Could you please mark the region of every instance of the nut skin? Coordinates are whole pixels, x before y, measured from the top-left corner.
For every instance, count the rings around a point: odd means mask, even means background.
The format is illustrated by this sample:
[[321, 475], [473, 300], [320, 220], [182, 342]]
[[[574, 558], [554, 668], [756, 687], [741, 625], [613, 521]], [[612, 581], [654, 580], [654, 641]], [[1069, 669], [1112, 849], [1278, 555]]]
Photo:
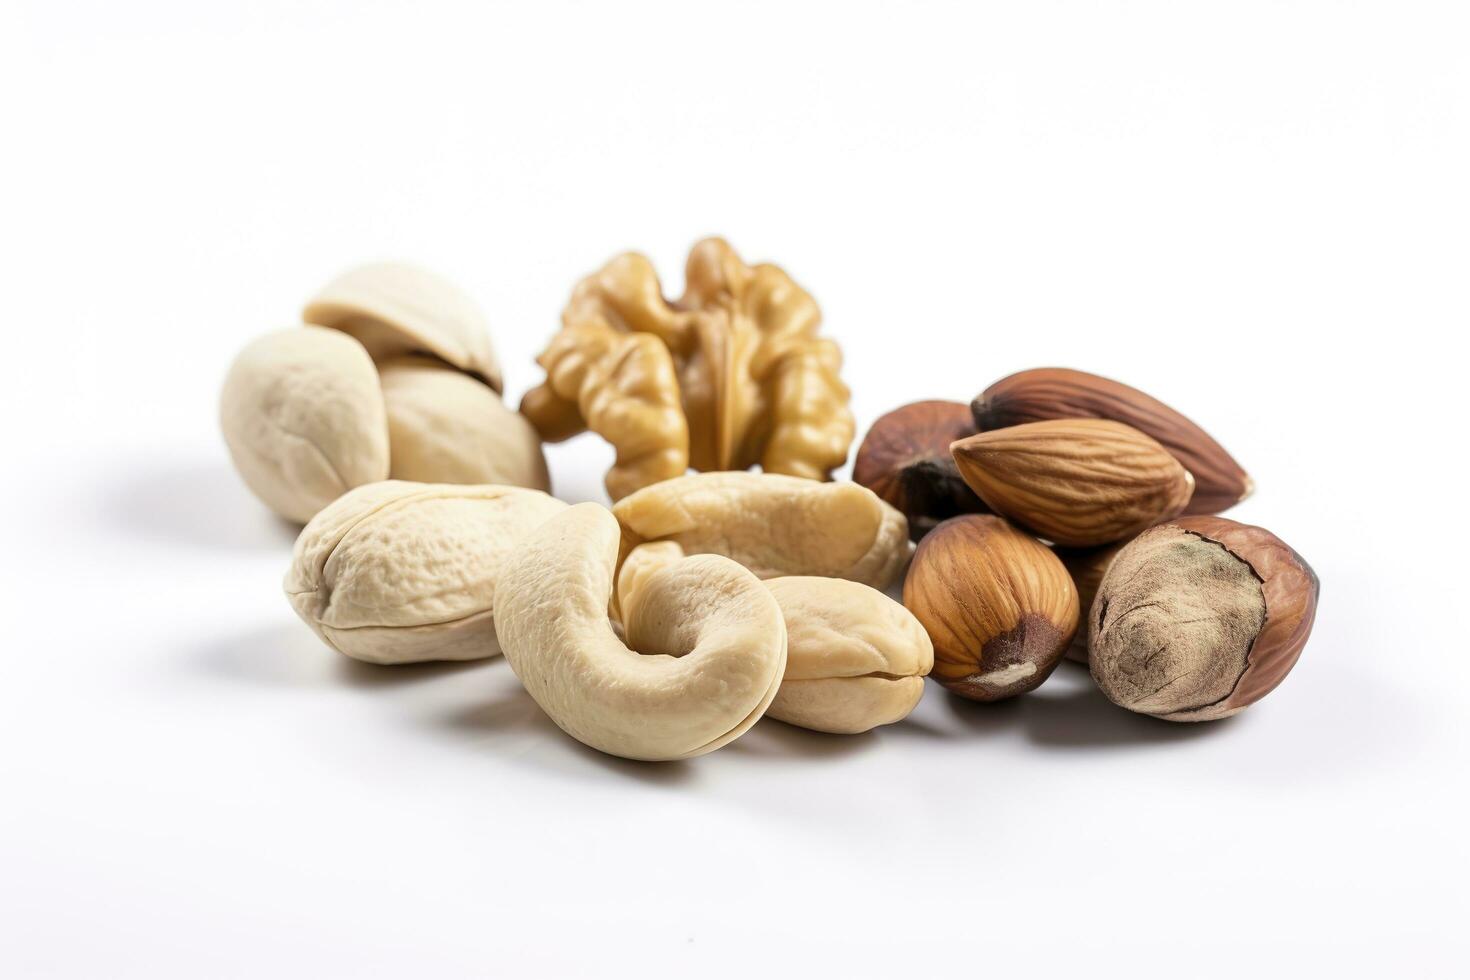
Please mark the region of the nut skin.
[[974, 421], [981, 432], [1037, 421], [1074, 418], [1102, 418], [1129, 424], [1158, 441], [1194, 476], [1195, 491], [1182, 513], [1189, 515], [1218, 513], [1241, 501], [1253, 491], [1253, 482], [1237, 461], [1212, 437], [1191, 420], [1155, 398], [1125, 384], [1085, 372], [1061, 368], [1041, 368], [1019, 372], [994, 383], [971, 402]]
[[911, 538], [917, 542], [939, 522], [959, 514], [987, 512], [985, 504], [963, 480], [948, 446], [977, 432], [968, 406], [957, 402], [931, 400], [907, 404], [876, 419], [856, 453], [852, 479], [865, 486], [908, 517]]
[[1079, 624], [1077, 633], [1066, 655], [1067, 659], [1084, 664], [1088, 661], [1087, 641], [1088, 635], [1087, 618], [1098, 589], [1111, 563], [1126, 542], [1089, 549], [1077, 549], [1057, 548], [1055, 552], [1069, 572], [1077, 589], [1079, 598]]
[[903, 586], [904, 604], [926, 629], [933, 643], [935, 660], [932, 676], [948, 689], [971, 700], [994, 701], [1020, 695], [1040, 685], [1060, 661], [1077, 629], [1079, 596], [1062, 562], [1047, 548], [997, 515], [964, 515], [941, 523], [920, 543]]
[[[1120, 550], [1106, 574], [1089, 615], [1091, 672], [1105, 695], [1121, 706], [1170, 721], [1205, 721], [1230, 717], [1257, 701], [1279, 685], [1298, 660], [1314, 624], [1320, 586], [1316, 573], [1298, 553], [1268, 530], [1210, 515], [1179, 518], [1146, 531]], [[1222, 615], [1220, 611], [1241, 598], [1241, 593], [1261, 607], [1245, 643], [1191, 642], [1199, 620]], [[1204, 582], [1197, 569], [1202, 554], [1227, 567], [1233, 562], [1246, 566], [1234, 581], [1218, 575]], [[1206, 679], [1223, 675], [1228, 685], [1223, 694], [1207, 688]], [[1222, 630], [1206, 634], [1239, 641], [1240, 636]], [[1170, 644], [1189, 646], [1190, 656], [1180, 655]], [[1152, 580], [1153, 585], [1140, 589], [1137, 582]], [[1160, 686], [1148, 670], [1166, 680]]]
[[1128, 538], [1161, 521], [1177, 516], [1189, 500], [1194, 483], [1191, 474], [1157, 441], [1128, 425], [1098, 418], [1034, 422], [977, 434], [950, 446], [962, 477], [990, 508], [1056, 544], [1075, 547], [1099, 546]]

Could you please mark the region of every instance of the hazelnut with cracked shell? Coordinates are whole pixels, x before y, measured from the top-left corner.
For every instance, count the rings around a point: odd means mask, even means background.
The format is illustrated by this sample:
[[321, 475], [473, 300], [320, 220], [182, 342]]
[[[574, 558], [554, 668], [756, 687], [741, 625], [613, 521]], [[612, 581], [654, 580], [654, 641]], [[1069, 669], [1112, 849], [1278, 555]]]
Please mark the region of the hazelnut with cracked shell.
[[962, 478], [949, 447], [954, 442], [977, 432], [968, 406], [957, 402], [931, 400], [909, 403], [876, 419], [856, 453], [852, 478], [906, 515], [912, 539], [918, 541], [941, 521], [961, 514], [986, 512], [988, 508]]

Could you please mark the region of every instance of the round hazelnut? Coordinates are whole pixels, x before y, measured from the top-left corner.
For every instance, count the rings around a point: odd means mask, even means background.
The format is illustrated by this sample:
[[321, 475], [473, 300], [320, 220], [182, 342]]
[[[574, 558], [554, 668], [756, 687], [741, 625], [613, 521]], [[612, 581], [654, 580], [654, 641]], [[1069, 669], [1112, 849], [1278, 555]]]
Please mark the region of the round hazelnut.
[[1078, 627], [1078, 594], [1062, 562], [1043, 544], [996, 515], [965, 515], [942, 522], [920, 542], [904, 584], [903, 602], [926, 629], [933, 643], [935, 663], [931, 676], [958, 695], [978, 701], [995, 701], [1025, 693], [1040, 685], [1060, 661]]
[[911, 403], [883, 415], [873, 423], [855, 456], [853, 478], [908, 517], [911, 539], [918, 541], [941, 521], [960, 514], [987, 512], [988, 508], [964, 481], [949, 447], [954, 442], [977, 432], [969, 406], [956, 402], [933, 400]]
[[1320, 585], [1314, 572], [1296, 552], [1267, 530], [1217, 517], [1193, 516], [1174, 520], [1146, 531], [1121, 549], [1107, 570], [1089, 614], [1091, 673], [1106, 696], [1124, 708], [1173, 721], [1196, 721], [1228, 718], [1272, 691], [1296, 663], [1313, 625]]

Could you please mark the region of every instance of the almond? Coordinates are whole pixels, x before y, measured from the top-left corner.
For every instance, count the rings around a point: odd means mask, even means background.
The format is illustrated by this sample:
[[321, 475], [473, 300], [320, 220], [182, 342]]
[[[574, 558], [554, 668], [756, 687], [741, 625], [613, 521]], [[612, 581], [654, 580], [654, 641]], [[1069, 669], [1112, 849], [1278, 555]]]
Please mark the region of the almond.
[[982, 433], [952, 443], [951, 450], [963, 478], [989, 507], [1057, 544], [1082, 548], [1115, 542], [1178, 515], [1189, 501], [1194, 485], [1191, 475], [1160, 443], [1129, 425], [1101, 419], [1072, 419], [1029, 423]]
[[1245, 471], [1221, 445], [1195, 423], [1166, 404], [1131, 386], [1086, 372], [1060, 368], [1042, 368], [1018, 372], [991, 385], [970, 404], [978, 428], [983, 432], [1036, 421], [1075, 418], [1101, 418], [1128, 424], [1161, 443], [1195, 478], [1195, 490], [1183, 514], [1218, 514], [1251, 494], [1254, 485]]

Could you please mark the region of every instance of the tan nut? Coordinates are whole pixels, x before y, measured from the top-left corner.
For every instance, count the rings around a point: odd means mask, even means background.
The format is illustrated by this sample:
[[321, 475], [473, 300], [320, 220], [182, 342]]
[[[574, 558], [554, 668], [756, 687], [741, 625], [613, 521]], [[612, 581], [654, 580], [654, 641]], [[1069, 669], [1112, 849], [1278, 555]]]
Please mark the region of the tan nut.
[[906, 519], [866, 488], [850, 482], [824, 483], [792, 477], [750, 472], [721, 472], [689, 475], [655, 484], [622, 499], [613, 508], [630, 546], [647, 541], [669, 540], [677, 543], [688, 553], [716, 553], [734, 559], [763, 579], [789, 575], [813, 575], [851, 579], [882, 589], [899, 574], [910, 552]]
[[430, 660], [468, 660], [499, 654], [495, 618], [494, 591], [502, 563], [537, 526], [567, 507], [540, 491], [512, 487], [433, 485], [388, 481], [357, 488], [323, 510], [305, 527], [297, 541], [284, 588], [295, 611], [330, 646], [348, 656], [371, 663], [394, 664]]
[[608, 613], [620, 543], [619, 524], [602, 506], [582, 503], [566, 510], [536, 530], [502, 569], [495, 599], [499, 636], [509, 663], [532, 697], [558, 726], [581, 742], [608, 754], [649, 761], [682, 759], [710, 752], [737, 738], [759, 719], [775, 697], [786, 662], [786, 630], [776, 601], [757, 579], [736, 563], [714, 554], [685, 558], [653, 570], [625, 612], [626, 647], [613, 630]]
[[390, 478], [428, 483], [491, 484], [527, 487], [545, 491], [550, 489], [547, 466], [538, 435], [525, 417], [504, 405], [499, 396], [484, 383], [431, 357], [409, 356], [389, 359], [379, 366], [386, 409], [391, 452]]
[[767, 715], [800, 727], [836, 734], [855, 734], [902, 720], [916, 707], [924, 692], [924, 678], [934, 666], [934, 652], [929, 636], [916, 618], [900, 604], [867, 585], [840, 579], [816, 577], [783, 577], [765, 582], [781, 607], [788, 634], [788, 659], [784, 679]]
[[307, 304], [302, 315], [306, 322], [340, 330], [359, 339], [376, 361], [405, 354], [428, 353], [483, 380], [499, 393], [502, 389], [501, 373], [484, 318], [474, 301], [455, 285], [426, 270], [399, 263], [377, 263], [352, 268], [326, 284]]
[[537, 360], [548, 373], [545, 383], [527, 393], [520, 407], [547, 441], [558, 441], [589, 428], [614, 444], [618, 457], [605, 482], [614, 501], [647, 485], [683, 474], [686, 470], [744, 470], [758, 463], [765, 472], [824, 479], [845, 460], [854, 429], [848, 390], [839, 377], [841, 354], [833, 342], [817, 335], [821, 314], [812, 298], [774, 264], [746, 265], [725, 241], [712, 237], [695, 245], [687, 259], [685, 295], [675, 303], [665, 299], [652, 263], [637, 253], [622, 254], [577, 285], [562, 315], [563, 328]]
[[343, 333], [318, 327], [299, 327], [268, 333], [246, 346], [233, 362], [225, 381], [219, 407], [222, 431], [236, 469], [252, 491], [276, 513], [302, 524], [347, 490], [389, 476], [389, 445], [386, 412], [376, 367], [360, 343]]

